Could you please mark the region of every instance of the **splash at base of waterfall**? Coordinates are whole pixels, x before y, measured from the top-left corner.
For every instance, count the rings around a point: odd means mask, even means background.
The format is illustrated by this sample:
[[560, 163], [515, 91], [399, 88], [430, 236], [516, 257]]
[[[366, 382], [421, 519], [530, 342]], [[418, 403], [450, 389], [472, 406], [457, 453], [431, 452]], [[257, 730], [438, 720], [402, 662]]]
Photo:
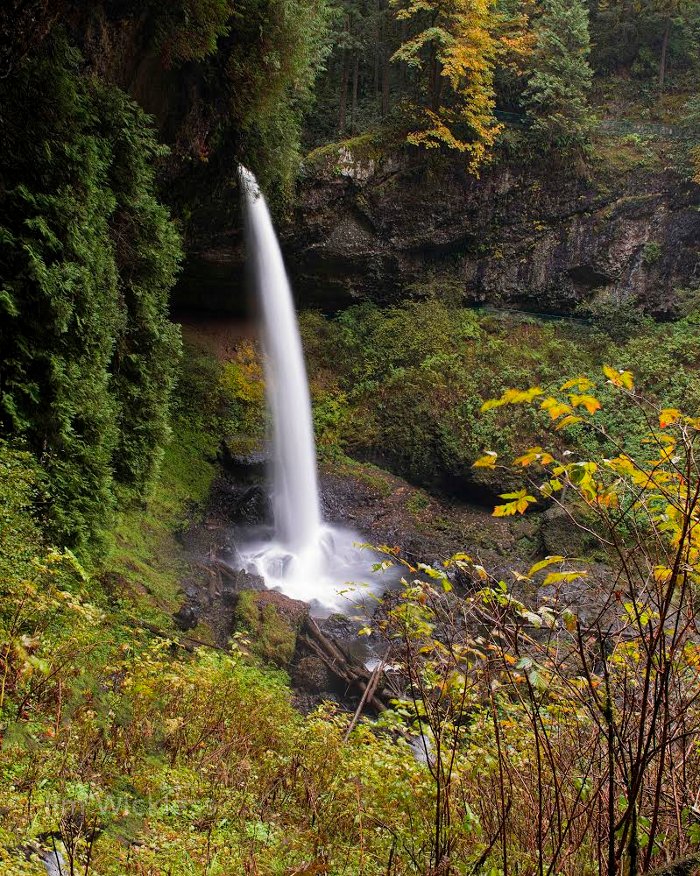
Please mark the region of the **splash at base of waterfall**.
[[374, 551], [360, 547], [361, 536], [349, 529], [322, 524], [317, 540], [296, 553], [275, 539], [271, 530], [261, 530], [246, 544], [240, 547], [240, 557], [245, 571], [262, 577], [268, 589], [276, 590], [291, 598], [301, 600], [309, 604], [314, 615], [320, 617], [353, 611], [370, 614], [374, 603], [374, 595], [380, 592], [379, 582], [373, 568], [378, 561], [378, 555]]

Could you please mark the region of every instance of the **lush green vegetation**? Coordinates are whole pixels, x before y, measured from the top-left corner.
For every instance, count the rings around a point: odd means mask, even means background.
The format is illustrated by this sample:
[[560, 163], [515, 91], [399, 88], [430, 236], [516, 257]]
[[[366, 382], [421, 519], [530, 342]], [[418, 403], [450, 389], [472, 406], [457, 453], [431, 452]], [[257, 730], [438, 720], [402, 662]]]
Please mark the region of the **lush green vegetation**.
[[684, 116], [683, 103], [692, 99], [699, 58], [698, 4], [662, 0], [632, 4], [618, 0], [598, 3], [516, 0], [453, 3], [344, 0], [334, 24], [334, 40], [326, 71], [319, 84], [317, 105], [307, 125], [307, 140], [313, 147], [373, 130], [393, 144], [402, 139], [431, 149], [440, 146], [463, 152], [472, 171], [498, 153], [499, 143], [521, 162], [540, 156], [585, 153], [596, 112], [636, 120], [673, 122]]
[[[500, 394], [506, 388], [536, 381], [545, 387], [561, 375], [581, 373], [606, 360], [634, 369], [646, 391], [672, 405], [685, 400], [691, 409], [700, 403], [695, 316], [670, 324], [658, 325], [625, 310], [601, 313], [600, 321], [551, 321], [485, 314], [428, 300], [383, 310], [371, 305], [350, 308], [332, 320], [317, 314], [305, 314], [301, 324], [309, 357], [319, 448], [329, 458], [341, 454], [379, 460], [415, 482], [478, 494], [489, 485], [489, 473], [469, 474], [471, 464], [485, 447], [501, 453], [534, 439], [546, 422], [546, 415], [522, 411], [516, 417], [483, 419], [478, 412], [483, 401]], [[602, 419], [615, 431], [623, 426], [616, 407], [604, 393]], [[627, 441], [630, 452], [638, 452], [645, 425], [640, 417], [628, 428]], [[572, 434], [579, 441], [590, 441], [584, 434]], [[631, 321], [629, 334], [624, 328]]]
[[[291, 7], [272, 2], [233, 9], [229, 1], [146, 4], [144, 19], [78, 3], [64, 22], [47, 3], [18, 8], [11, 26], [0, 33], [5, 70], [0, 85], [3, 116], [0, 122], [2, 220], [0, 224], [0, 422], [4, 435], [22, 439], [46, 471], [52, 536], [61, 544], [82, 545], [101, 537], [116, 509], [150, 493], [169, 435], [169, 402], [176, 374], [180, 342], [177, 328], [168, 320], [168, 298], [181, 262], [180, 236], [209, 221], [213, 187], [227, 200], [224, 213], [236, 208], [230, 187], [238, 158], [253, 166], [280, 206], [292, 193], [301, 118], [324, 49], [327, 14], [324, 5], [302, 1]], [[157, 61], [156, 80], [189, 79], [183, 90], [197, 106], [165, 106], [171, 98], [165, 85], [158, 110], [173, 117], [166, 135], [174, 148], [170, 152], [158, 142], [152, 121], [110, 78], [111, 68], [123, 63], [105, 43], [106, 58], [91, 56], [91, 15], [102, 16], [105, 29], [130, 20]], [[177, 229], [158, 189], [157, 173], [168, 178], [167, 195], [185, 226]]]
[[[29, 453], [0, 445], [1, 727], [0, 860], [7, 876], [43, 873], [35, 851], [56, 844], [72, 872], [103, 874], [325, 873], [423, 875], [436, 871], [492, 876], [513, 868], [535, 875], [543, 861], [563, 874], [642, 873], [641, 866], [697, 850], [698, 835], [685, 800], [694, 787], [697, 666], [693, 600], [684, 602], [688, 623], [673, 626], [673, 579], [685, 594], [694, 585], [697, 556], [697, 507], [696, 477], [679, 474], [694, 452], [697, 421], [639, 398], [629, 373], [609, 368], [607, 381], [581, 378], [550, 390], [558, 405], [574, 405], [582, 421], [564, 429], [591, 432], [594, 457], [562, 455], [557, 431], [546, 449], [522, 444], [521, 470], [532, 469], [532, 491], [566, 495], [572, 517], [593, 528], [624, 598], [623, 606], [587, 564], [554, 557], [513, 574], [540, 593], [532, 606], [509, 593], [509, 585], [461, 554], [449, 564], [474, 581], [472, 595], [455, 597], [446, 571], [432, 569], [419, 580], [408, 566], [404, 590], [386, 603], [375, 622], [393, 643], [392, 662], [405, 684], [393, 708], [376, 721], [363, 720], [346, 739], [350, 715], [328, 705], [304, 719], [291, 705], [286, 677], [248, 654], [247, 636], [259, 629], [250, 649], [273, 661], [289, 658], [289, 632], [274, 612], [259, 613], [252, 596], [243, 601], [238, 614], [247, 631], [227, 651], [211, 645], [192, 650], [191, 640], [168, 629], [168, 613], [187, 562], [172, 532], [196, 512], [191, 497], [203, 499], [213, 468], [206, 458], [242, 401], [222, 367], [190, 349], [176, 407], [177, 428], [150, 506], [122, 517], [111, 553], [89, 569], [67, 551], [51, 549], [42, 519], [44, 473]], [[639, 407], [658, 418], [642, 463], [614, 453], [607, 399], [613, 400], [624, 431]], [[589, 576], [600, 592], [599, 617], [579, 620], [565, 598], [566, 587]], [[541, 408], [544, 391], [509, 397]], [[670, 808], [663, 801], [673, 772], [679, 797]], [[422, 732], [425, 757], [416, 757], [408, 741]], [[620, 870], [603, 868], [609, 840]], [[597, 628], [611, 657], [601, 670]], [[481, 632], [486, 621], [499, 635], [486, 641]], [[553, 425], [568, 415], [562, 410], [546, 416]], [[462, 313], [475, 335], [480, 321]], [[651, 678], [655, 698], [640, 694]], [[507, 500], [500, 513], [518, 513]], [[639, 739], [650, 754], [636, 754]]]
[[0, 414], [5, 435], [22, 437], [40, 460], [47, 475], [54, 536], [63, 543], [81, 543], [95, 536], [107, 522], [119, 488], [134, 496], [149, 491], [168, 433], [168, 406], [180, 344], [177, 329], [167, 321], [168, 297], [180, 260], [179, 238], [165, 208], [154, 198], [153, 161], [162, 153], [141, 110], [121, 92], [81, 73], [81, 59], [59, 33], [48, 40], [40, 57], [26, 60], [14, 77], [3, 79], [0, 89], [4, 113], [0, 134], [3, 154], [1, 235]]
[[[474, 173], [502, 149], [503, 161], [587, 157], [595, 110], [654, 123], [680, 120], [673, 159], [687, 177], [698, 174], [699, 108], [689, 89], [698, 73], [700, 12], [697, 3], [558, 0], [189, 0], [136, 3], [11, 0], [0, 33], [0, 864], [6, 876], [44, 873], [39, 854], [56, 847], [72, 876], [229, 876], [375, 876], [634, 876], [691, 855], [667, 873], [686, 875], [698, 860], [698, 657], [700, 360], [696, 293], [688, 289], [684, 318], [657, 325], [629, 306], [598, 302], [579, 320], [552, 322], [465, 310], [435, 276], [417, 277], [404, 304], [384, 309], [364, 303], [332, 316], [303, 315], [319, 454], [337, 473], [370, 485], [387, 501], [402, 488], [373, 461], [427, 488], [403, 494], [406, 511], [438, 531], [429, 488], [497, 502], [498, 526], [535, 509], [559, 514], [564, 552], [497, 575], [462, 553], [440, 568], [403, 564], [405, 583], [385, 600], [362, 633], [384, 639], [394, 698], [383, 714], [354, 723], [343, 707], [326, 703], [305, 717], [294, 707], [287, 675], [297, 644], [297, 620], [252, 591], [237, 596], [232, 641], [223, 644], [203, 619], [186, 634], [172, 625], [186, 579], [208, 587], [207, 573], [177, 538], [201, 517], [215, 474], [218, 442], [246, 453], [265, 435], [263, 376], [255, 344], [242, 340], [224, 365], [182, 341], [167, 307], [186, 243], [232, 230], [236, 162], [251, 165], [278, 210], [290, 209], [303, 137], [327, 156], [338, 137], [375, 159], [391, 144], [453, 152]], [[666, 166], [644, 138], [633, 131], [623, 141], [595, 147], [608, 175]], [[641, 256], [646, 267], [662, 262], [662, 246], [649, 238]], [[126, 89], [155, 111], [158, 128]], [[386, 563], [401, 563], [398, 550], [386, 548]]]

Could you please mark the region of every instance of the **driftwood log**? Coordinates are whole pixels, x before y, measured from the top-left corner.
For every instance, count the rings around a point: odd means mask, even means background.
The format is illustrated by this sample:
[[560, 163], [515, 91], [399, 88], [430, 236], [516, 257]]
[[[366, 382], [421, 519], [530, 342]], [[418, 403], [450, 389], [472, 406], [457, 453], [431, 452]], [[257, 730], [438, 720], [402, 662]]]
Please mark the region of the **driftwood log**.
[[307, 617], [297, 640], [304, 648], [322, 660], [332, 675], [347, 686], [348, 692], [353, 692], [360, 696], [368, 706], [378, 713], [386, 710], [392, 697], [381, 683], [380, 677], [381, 673], [368, 670], [361, 662], [352, 657], [341, 645], [324, 634], [312, 617]]

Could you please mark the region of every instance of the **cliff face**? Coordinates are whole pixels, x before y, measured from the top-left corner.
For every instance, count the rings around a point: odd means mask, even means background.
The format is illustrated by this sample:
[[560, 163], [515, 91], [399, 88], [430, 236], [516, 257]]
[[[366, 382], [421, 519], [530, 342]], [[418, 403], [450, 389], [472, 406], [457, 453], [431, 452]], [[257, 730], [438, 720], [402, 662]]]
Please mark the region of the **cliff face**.
[[283, 239], [296, 288], [306, 301], [332, 307], [365, 297], [386, 303], [412, 292], [419, 294], [433, 290], [455, 301], [512, 306], [539, 312], [571, 313], [579, 303], [605, 298], [619, 304], [635, 302], [659, 318], [673, 316], [686, 289], [697, 284], [699, 273], [700, 189], [661, 167], [580, 175], [547, 169], [520, 171], [504, 164], [493, 166], [476, 180], [455, 163], [402, 156], [360, 159], [343, 148], [325, 153], [308, 167], [300, 187], [299, 208]]

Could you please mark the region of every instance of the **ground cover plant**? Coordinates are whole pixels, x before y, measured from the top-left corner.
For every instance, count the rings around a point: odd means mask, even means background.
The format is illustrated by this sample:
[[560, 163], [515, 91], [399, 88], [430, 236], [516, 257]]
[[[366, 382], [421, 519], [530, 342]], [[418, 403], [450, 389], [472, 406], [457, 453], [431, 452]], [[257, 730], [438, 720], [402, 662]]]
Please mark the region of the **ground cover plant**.
[[[133, 615], [133, 593], [111, 590], [98, 566], [87, 570], [72, 553], [53, 550], [41, 531], [42, 475], [31, 455], [3, 444], [0, 486], [4, 518], [14, 521], [3, 529], [2, 672], [2, 857], [7, 874], [43, 873], [36, 851], [57, 846], [72, 873], [328, 873], [369, 874], [642, 873], [698, 852], [694, 795], [698, 774], [696, 581], [698, 517], [697, 420], [639, 393], [628, 370], [607, 367], [605, 375], [506, 392], [487, 403], [485, 417], [507, 415], [514, 405], [535, 406], [552, 426], [536, 447], [524, 446], [514, 465], [530, 479], [527, 491], [504, 497], [495, 514], [518, 515], [537, 498], [555, 502], [598, 540], [605, 563], [556, 555], [499, 579], [464, 554], [447, 559], [443, 568], [404, 566], [404, 586], [383, 604], [367, 634], [386, 637], [396, 700], [378, 719], [363, 718], [346, 739], [352, 716], [330, 703], [304, 719], [291, 705], [285, 674], [260, 664], [240, 638], [228, 650], [206, 645], [192, 651], [179, 633], [157, 634]], [[165, 467], [167, 496], [188, 475], [202, 445], [193, 449], [191, 434], [202, 434], [203, 411], [222, 421], [215, 366], [194, 357], [190, 386], [210, 387], [210, 404], [194, 406], [177, 456], [191, 462]], [[621, 412], [641, 412], [649, 428], [638, 459], [615, 447], [616, 434], [601, 417], [607, 393]], [[566, 450], [566, 432], [584, 429], [599, 438], [595, 454]], [[577, 611], [582, 586], [596, 595], [595, 610]], [[502, 464], [491, 450], [476, 462], [492, 469]], [[230, 392], [230, 378], [218, 371], [221, 391]], [[386, 549], [386, 563], [397, 563], [396, 549]], [[158, 513], [174, 514], [172, 500]], [[459, 570], [459, 593], [451, 582]]]

